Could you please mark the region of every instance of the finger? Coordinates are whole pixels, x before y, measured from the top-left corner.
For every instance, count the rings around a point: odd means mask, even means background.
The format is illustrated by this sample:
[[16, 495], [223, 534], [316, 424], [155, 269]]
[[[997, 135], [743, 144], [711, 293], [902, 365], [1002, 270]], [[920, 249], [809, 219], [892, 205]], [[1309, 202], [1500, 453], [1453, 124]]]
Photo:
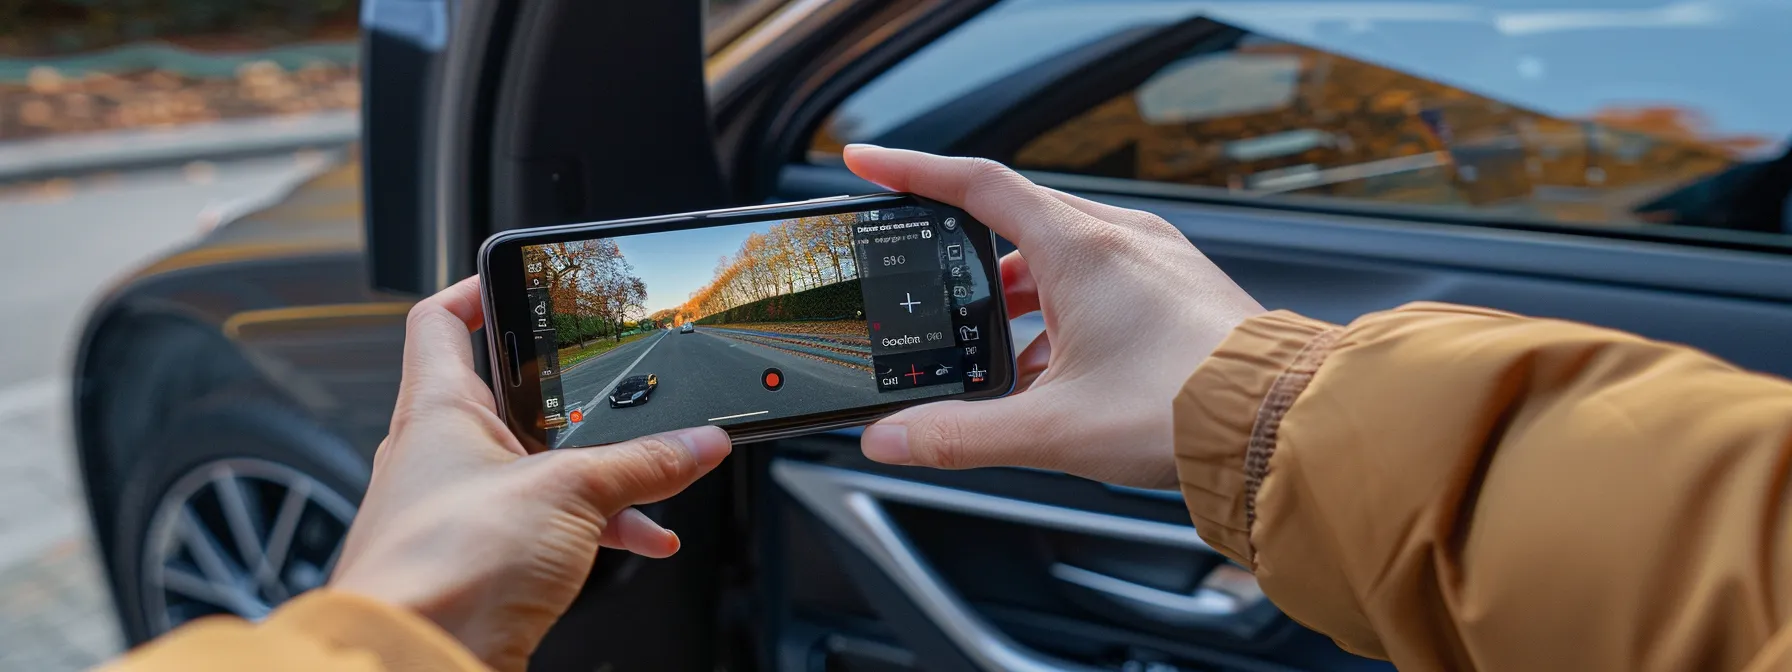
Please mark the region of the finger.
[[1088, 220], [1080, 226], [1087, 227], [1098, 223], [1008, 168], [988, 159], [939, 156], [918, 152], [855, 144], [846, 147], [843, 156], [848, 167], [858, 176], [897, 191], [906, 191], [960, 207], [1023, 250], [1031, 250], [1045, 246], [1077, 229], [1077, 220]]
[[650, 558], [665, 558], [675, 554], [680, 547], [680, 541], [676, 534], [666, 529], [638, 510], [630, 507], [609, 518], [599, 543], [605, 547], [624, 550]]
[[1031, 313], [1040, 309], [1040, 302], [1036, 282], [1025, 259], [1019, 252], [1015, 251], [1003, 256], [1000, 262], [1000, 269], [1003, 286], [1005, 307], [1009, 319], [1014, 319]]
[[1073, 417], [1077, 414], [1061, 412], [1054, 393], [1033, 389], [1025, 393], [993, 400], [976, 402], [946, 401], [909, 408], [869, 427], [862, 434], [862, 450], [868, 458], [882, 463], [952, 469], [998, 466], [1021, 466], [1057, 469], [1055, 457], [1046, 446], [1059, 432], [1060, 418]]
[[605, 516], [629, 506], [659, 501], [677, 494], [721, 462], [731, 451], [730, 439], [722, 429], [711, 426], [683, 430], [645, 437], [617, 444], [561, 451], [577, 457], [569, 472], [583, 489], [583, 496]]
[[483, 314], [478, 277], [470, 277], [414, 304], [407, 318], [400, 395], [401, 408], [418, 401], [420, 396], [439, 401], [445, 397], [457, 397], [493, 408], [492, 397], [475, 371], [470, 331], [483, 323]]
[[1016, 360], [1016, 392], [1028, 390], [1045, 371], [1049, 364], [1051, 349], [1049, 334], [1041, 333], [1022, 352]]

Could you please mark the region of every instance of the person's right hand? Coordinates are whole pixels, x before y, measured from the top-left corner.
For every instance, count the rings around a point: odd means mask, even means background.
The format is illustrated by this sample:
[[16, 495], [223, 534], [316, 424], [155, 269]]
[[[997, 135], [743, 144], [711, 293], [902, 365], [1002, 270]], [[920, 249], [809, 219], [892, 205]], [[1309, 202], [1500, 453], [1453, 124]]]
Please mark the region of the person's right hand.
[[1018, 356], [1019, 393], [1002, 399], [976, 402], [948, 401], [910, 408], [868, 427], [862, 436], [865, 455], [880, 462], [947, 468], [1018, 466], [1056, 470], [1112, 483], [1145, 487], [1171, 487], [1177, 483], [1172, 438], [1172, 401], [1187, 379], [1236, 325], [1265, 310], [1166, 221], [1149, 213], [1097, 203], [1038, 186], [999, 164], [983, 159], [953, 158], [855, 144], [845, 149], [846, 164], [859, 176], [894, 190], [905, 191], [961, 207], [1018, 247], [1000, 263], [1009, 318], [1041, 310], [1047, 331]]

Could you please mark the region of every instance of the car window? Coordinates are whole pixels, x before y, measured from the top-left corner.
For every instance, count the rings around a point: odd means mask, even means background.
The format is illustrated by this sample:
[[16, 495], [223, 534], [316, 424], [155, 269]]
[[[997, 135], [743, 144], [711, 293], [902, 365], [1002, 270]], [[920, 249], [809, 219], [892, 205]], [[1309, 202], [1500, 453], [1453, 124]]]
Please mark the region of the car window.
[[1790, 233], [1786, 192], [1792, 181], [1792, 87], [1780, 85], [1779, 63], [1792, 62], [1792, 3], [1755, 0], [1572, 3], [1561, 0], [1482, 0], [1467, 2], [1192, 2], [1184, 0], [1004, 0], [878, 77], [844, 101], [820, 127], [811, 146], [813, 160], [834, 161], [843, 143], [862, 142], [988, 156], [1024, 169], [1158, 183], [1267, 199], [1304, 196], [1583, 225], [1677, 225]]
[[761, 23], [778, 8], [786, 4], [789, 0], [705, 0], [704, 14], [705, 48], [707, 53], [713, 56], [723, 48], [736, 41], [751, 29]]

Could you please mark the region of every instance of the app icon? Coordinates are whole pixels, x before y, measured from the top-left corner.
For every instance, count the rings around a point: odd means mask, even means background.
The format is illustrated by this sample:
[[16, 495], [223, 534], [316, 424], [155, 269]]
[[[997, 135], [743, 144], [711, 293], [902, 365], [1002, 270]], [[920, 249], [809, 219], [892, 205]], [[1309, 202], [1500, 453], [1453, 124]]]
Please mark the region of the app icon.
[[944, 229], [949, 232], [951, 231], [955, 231], [957, 227], [957, 222], [955, 218], [951, 217], [946, 217], [942, 224]]
[[967, 325], [959, 327], [959, 336], [961, 341], [974, 341], [980, 339], [980, 327]]
[[971, 368], [965, 372], [971, 382], [975, 383], [979, 383], [983, 382], [987, 371], [981, 369], [979, 365], [974, 364]]
[[918, 385], [920, 377], [926, 375], [924, 371], [922, 371], [915, 365], [911, 364], [911, 371], [902, 375], [910, 378], [912, 384]]
[[960, 285], [954, 287], [953, 293], [956, 298], [968, 298], [969, 294], [969, 291], [967, 287]]
[[908, 292], [905, 292], [905, 302], [899, 302], [898, 305], [904, 306], [911, 315], [914, 311], [914, 307], [921, 303], [912, 299], [912, 294]]
[[959, 260], [963, 258], [963, 254], [962, 245], [958, 244], [953, 244], [946, 247], [948, 260]]

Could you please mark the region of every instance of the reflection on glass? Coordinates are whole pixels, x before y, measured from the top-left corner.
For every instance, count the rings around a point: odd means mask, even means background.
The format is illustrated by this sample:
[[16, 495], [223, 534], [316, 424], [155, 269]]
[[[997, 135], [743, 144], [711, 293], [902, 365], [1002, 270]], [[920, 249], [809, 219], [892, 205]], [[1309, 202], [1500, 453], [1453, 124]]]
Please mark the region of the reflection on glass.
[[[1769, 86], [1771, 63], [1792, 59], [1792, 43], [1779, 38], [1792, 25], [1792, 4], [1698, 2], [1697, 12], [1642, 3], [1591, 13], [1554, 2], [1406, 3], [1402, 12], [1356, 3], [1288, 4], [1170, 1], [1009, 0], [909, 59], [842, 105], [813, 146], [819, 154], [848, 142], [924, 145], [909, 123], [939, 111], [1014, 105], [983, 127], [997, 132], [949, 131], [924, 149], [980, 153], [1028, 169], [1208, 187], [1253, 196], [1299, 195], [1474, 210], [1512, 219], [1634, 225], [1657, 223], [1785, 232], [1787, 160], [1783, 158], [1792, 112], [1792, 88]], [[1054, 110], [1028, 106], [1044, 92], [1087, 90], [1084, 102]], [[1010, 34], [1025, 35], [1027, 56], [987, 53], [1004, 25]], [[1115, 65], [1169, 43], [1178, 49], [1143, 69]], [[1042, 131], [999, 144], [1003, 124], [1030, 122]], [[1034, 94], [1001, 98], [1031, 77], [1048, 80]]]

